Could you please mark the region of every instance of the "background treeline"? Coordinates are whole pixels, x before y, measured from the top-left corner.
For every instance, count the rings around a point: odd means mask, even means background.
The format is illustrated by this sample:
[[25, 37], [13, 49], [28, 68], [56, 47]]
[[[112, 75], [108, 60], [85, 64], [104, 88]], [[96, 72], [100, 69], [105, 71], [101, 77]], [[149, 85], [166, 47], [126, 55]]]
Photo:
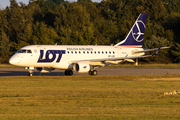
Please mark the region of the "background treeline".
[[0, 63], [8, 63], [9, 57], [22, 47], [28, 45], [32, 45], [36, 44], [41, 45], [49, 44], [54, 45], [54, 44], [65, 45], [111, 45], [123, 40], [136, 20], [140, 13], [144, 12], [148, 13], [147, 21], [144, 40], [143, 47], [148, 48], [155, 48], [161, 46], [171, 46], [170, 49], [163, 50], [155, 57], [145, 59], [141, 59], [142, 62], [167, 63], [179, 62], [180, 58], [180, 0], [110, 0], [102, 1], [99, 3], [92, 2], [91, 0], [79, 0], [76, 2], [70, 2], [62, 0], [30, 0], [28, 6], [22, 3], [18, 4], [15, 0], [10, 0], [10, 6], [0, 10]]

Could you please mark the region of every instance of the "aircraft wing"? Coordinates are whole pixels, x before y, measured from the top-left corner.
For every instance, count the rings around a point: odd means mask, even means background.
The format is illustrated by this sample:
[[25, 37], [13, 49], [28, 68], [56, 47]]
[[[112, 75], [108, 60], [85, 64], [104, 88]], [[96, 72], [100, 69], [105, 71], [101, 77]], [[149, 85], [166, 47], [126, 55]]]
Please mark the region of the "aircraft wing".
[[95, 62], [99, 62], [110, 61], [114, 61], [128, 59], [142, 58], [149, 57], [151, 57], [157, 55], [159, 51], [161, 48], [162, 47], [159, 47], [156, 52], [152, 55], [136, 56], [129, 56], [129, 58], [127, 54], [125, 57], [120, 57], [110, 58], [106, 58], [102, 59], [104, 58], [100, 59], [95, 59], [83, 60], [79, 60], [71, 61], [71, 63], [74, 63], [84, 61]]
[[[137, 53], [148, 52], [157, 50], [160, 48], [154, 48], [152, 49], [147, 49], [139, 51], [135, 51], [132, 53]], [[161, 47], [160, 49], [166, 49], [171, 47]]]

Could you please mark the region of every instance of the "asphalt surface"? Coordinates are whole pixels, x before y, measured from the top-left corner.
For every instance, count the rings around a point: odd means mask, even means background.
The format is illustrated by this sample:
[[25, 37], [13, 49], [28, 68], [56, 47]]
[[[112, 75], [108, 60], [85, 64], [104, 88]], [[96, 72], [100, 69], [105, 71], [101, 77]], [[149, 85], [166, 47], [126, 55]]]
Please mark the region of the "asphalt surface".
[[[164, 74], [180, 74], [180, 69], [152, 69], [136, 68], [99, 68], [98, 70], [97, 68], [98, 74], [99, 75], [147, 75]], [[29, 72], [26, 69], [22, 68], [0, 68], [0, 77], [17, 76], [27, 76]], [[33, 72], [33, 76], [64, 76], [64, 72], [65, 71], [56, 69], [50, 73], [41, 73], [36, 70]], [[74, 76], [86, 76], [89, 74], [87, 73], [74, 73]]]

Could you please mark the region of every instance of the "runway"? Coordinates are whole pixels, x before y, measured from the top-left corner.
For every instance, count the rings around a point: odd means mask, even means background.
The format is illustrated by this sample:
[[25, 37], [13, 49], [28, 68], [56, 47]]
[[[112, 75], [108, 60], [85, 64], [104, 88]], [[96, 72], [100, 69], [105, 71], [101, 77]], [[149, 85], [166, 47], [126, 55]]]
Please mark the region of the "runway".
[[[155, 69], [139, 68], [99, 68], [98, 70], [97, 68], [98, 74], [99, 75], [147, 75], [164, 74], [180, 74], [180, 70], [178, 69]], [[27, 76], [29, 71], [23, 68], [0, 68], [0, 77], [17, 76]], [[64, 76], [64, 70], [60, 70], [56, 69], [50, 73], [41, 73], [36, 70], [33, 72], [33, 76]], [[88, 73], [78, 73], [74, 72], [74, 76], [88, 76]]]

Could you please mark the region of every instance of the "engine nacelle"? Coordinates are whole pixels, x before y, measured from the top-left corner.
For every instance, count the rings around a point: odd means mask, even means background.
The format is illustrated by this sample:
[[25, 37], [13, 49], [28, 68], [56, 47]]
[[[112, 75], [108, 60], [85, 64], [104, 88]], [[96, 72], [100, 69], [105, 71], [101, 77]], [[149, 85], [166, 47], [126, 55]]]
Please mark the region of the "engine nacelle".
[[90, 65], [87, 63], [81, 62], [77, 62], [79, 63], [75, 63], [73, 66], [73, 70], [80, 73], [85, 73], [89, 71], [90, 69]]
[[36, 69], [42, 73], [48, 73], [52, 71], [53, 69], [54, 71], [54, 68], [48, 67], [37, 67]]

